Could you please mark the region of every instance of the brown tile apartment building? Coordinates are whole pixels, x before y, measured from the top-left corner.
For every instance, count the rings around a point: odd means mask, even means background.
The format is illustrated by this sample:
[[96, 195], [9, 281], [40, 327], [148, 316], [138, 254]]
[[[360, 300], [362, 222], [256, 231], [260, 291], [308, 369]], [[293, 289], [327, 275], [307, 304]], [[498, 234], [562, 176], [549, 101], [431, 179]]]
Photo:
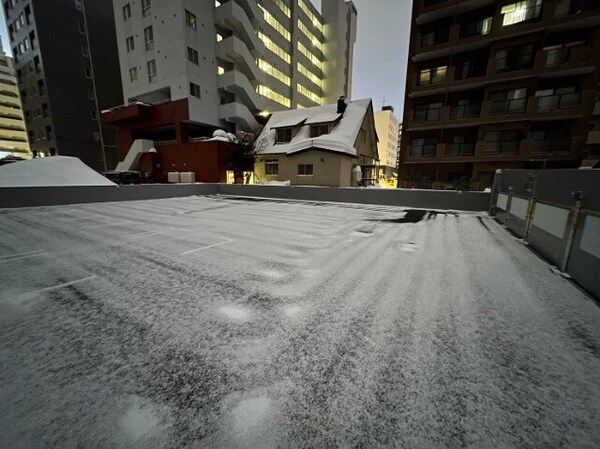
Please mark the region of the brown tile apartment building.
[[462, 181], [475, 189], [482, 189], [491, 185], [495, 171], [501, 168], [572, 168], [600, 157], [600, 0], [414, 0], [399, 175], [401, 187], [446, 188]]

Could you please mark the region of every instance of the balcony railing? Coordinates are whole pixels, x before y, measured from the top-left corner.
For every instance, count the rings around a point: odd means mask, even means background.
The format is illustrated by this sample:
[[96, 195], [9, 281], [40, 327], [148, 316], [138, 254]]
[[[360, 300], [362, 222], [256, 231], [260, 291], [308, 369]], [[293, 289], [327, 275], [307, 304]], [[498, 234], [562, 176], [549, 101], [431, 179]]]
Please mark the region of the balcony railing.
[[569, 152], [570, 148], [570, 142], [569, 138], [561, 138], [558, 139], [533, 140], [532, 151], [534, 153], [564, 153]]
[[475, 143], [452, 143], [446, 145], [446, 150], [445, 155], [449, 157], [468, 156], [473, 156], [475, 152]]
[[542, 96], [538, 97], [537, 110], [540, 112], [545, 112], [557, 110], [578, 108], [581, 96], [580, 93], [566, 93], [568, 94], [563, 94], [547, 96]]
[[474, 117], [479, 117], [481, 112], [481, 104], [471, 104], [467, 105], [461, 105], [451, 106], [449, 118], [452, 119], [458, 119]]
[[587, 60], [591, 55], [591, 47], [583, 42], [579, 44], [564, 46], [559, 46], [552, 48], [548, 48], [544, 50], [545, 55], [544, 56], [545, 65], [549, 66]]

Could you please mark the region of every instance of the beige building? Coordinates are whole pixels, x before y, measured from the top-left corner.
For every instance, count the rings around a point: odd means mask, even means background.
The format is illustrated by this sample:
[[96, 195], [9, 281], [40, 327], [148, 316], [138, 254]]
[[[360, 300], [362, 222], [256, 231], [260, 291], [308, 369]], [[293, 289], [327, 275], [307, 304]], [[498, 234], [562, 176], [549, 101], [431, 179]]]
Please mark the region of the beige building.
[[256, 143], [258, 156], [255, 166], [256, 181], [260, 183], [289, 181], [291, 185], [306, 185], [340, 187], [357, 186], [353, 173], [356, 167], [360, 166], [362, 173], [362, 185], [368, 185], [375, 182], [378, 168], [377, 139], [372, 102], [370, 99], [347, 102], [341, 99], [335, 104], [274, 113], [263, 130]]
[[375, 122], [377, 134], [379, 140], [378, 147], [380, 162], [379, 177], [385, 177], [388, 179], [392, 178], [397, 169], [398, 146], [399, 138], [399, 122], [395, 114], [392, 106], [384, 106], [381, 111], [375, 112]]
[[15, 72], [13, 59], [5, 54], [0, 43], [0, 152], [10, 153], [14, 156], [25, 159], [31, 159], [31, 153], [27, 135], [22, 106]]

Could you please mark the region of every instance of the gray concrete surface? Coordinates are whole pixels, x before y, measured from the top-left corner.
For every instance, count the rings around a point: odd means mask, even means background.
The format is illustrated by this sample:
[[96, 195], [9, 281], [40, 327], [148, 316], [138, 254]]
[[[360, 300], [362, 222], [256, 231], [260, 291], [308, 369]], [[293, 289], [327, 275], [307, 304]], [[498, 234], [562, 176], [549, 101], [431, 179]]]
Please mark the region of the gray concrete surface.
[[595, 303], [484, 214], [408, 211], [395, 207], [242, 200], [220, 197], [194, 197], [143, 201], [0, 210], [0, 448], [231, 448], [318, 447], [503, 448], [600, 447], [600, 308]]

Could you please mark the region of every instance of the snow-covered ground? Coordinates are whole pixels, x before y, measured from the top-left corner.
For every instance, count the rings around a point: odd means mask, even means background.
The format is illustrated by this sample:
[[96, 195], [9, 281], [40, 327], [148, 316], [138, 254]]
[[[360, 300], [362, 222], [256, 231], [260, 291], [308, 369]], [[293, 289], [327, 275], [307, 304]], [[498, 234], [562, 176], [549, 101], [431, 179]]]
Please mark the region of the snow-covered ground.
[[0, 448], [83, 447], [159, 448], [436, 447], [600, 447], [600, 309], [597, 303], [548, 268], [547, 264], [483, 214], [408, 212], [398, 208], [233, 199], [221, 197], [194, 197], [174, 199], [0, 210]]

